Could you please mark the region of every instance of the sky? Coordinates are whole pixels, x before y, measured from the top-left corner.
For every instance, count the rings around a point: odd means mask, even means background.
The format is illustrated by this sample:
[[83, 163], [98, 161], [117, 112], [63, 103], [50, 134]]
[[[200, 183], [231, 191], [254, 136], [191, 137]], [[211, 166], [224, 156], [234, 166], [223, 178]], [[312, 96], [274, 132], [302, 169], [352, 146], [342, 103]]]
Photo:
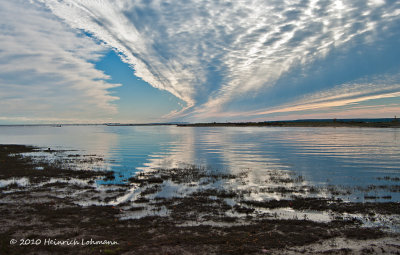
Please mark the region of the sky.
[[183, 1], [161, 0], [0, 0], [0, 124], [77, 123], [144, 123], [177, 121], [194, 122], [256, 121], [324, 118], [375, 118], [400, 116], [400, 2], [396, 0], [237, 0], [233, 1], [191, 0]]

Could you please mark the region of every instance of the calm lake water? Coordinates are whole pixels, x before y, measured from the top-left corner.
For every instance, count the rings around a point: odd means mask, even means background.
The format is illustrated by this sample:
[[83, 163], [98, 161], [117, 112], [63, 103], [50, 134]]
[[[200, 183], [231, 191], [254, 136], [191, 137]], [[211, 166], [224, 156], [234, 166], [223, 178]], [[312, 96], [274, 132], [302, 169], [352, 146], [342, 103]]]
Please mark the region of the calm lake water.
[[[400, 176], [400, 129], [356, 128], [242, 127], [196, 127], [150, 126], [113, 127], [109, 126], [65, 126], [61, 127], [39, 126], [0, 126], [0, 144], [23, 144], [59, 149], [78, 150], [72, 153], [95, 154], [104, 157], [105, 161], [102, 166], [117, 173], [115, 182], [122, 182], [139, 171], [154, 168], [170, 168], [190, 164], [205, 166], [226, 173], [239, 173], [245, 170], [249, 172], [250, 185], [257, 185], [268, 172], [275, 171], [299, 175], [311, 185], [335, 185], [356, 187], [383, 186], [399, 187], [397, 180]], [[400, 201], [399, 191], [387, 189], [383, 190], [375, 189], [367, 195], [391, 195], [391, 201]]]

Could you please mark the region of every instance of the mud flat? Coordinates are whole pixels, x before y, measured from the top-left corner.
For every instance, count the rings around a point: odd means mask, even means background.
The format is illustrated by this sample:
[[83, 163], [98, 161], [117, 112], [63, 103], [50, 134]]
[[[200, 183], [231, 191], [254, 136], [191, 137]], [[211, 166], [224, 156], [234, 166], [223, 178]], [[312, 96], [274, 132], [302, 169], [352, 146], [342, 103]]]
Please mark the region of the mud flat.
[[[249, 188], [246, 170], [236, 175], [189, 165], [174, 169], [157, 169], [140, 173], [121, 183], [114, 182], [114, 172], [89, 169], [90, 165], [104, 159], [94, 155], [80, 155], [75, 152], [51, 150], [19, 145], [0, 145], [0, 254], [296, 254], [300, 253], [313, 254], [369, 254], [400, 254], [400, 204], [387, 197], [382, 203], [373, 198], [367, 199], [363, 202], [352, 202], [345, 199], [353, 192], [367, 192], [373, 189], [386, 189], [393, 193], [399, 192], [397, 179], [390, 179], [391, 185], [351, 189], [340, 187], [315, 187], [307, 184], [302, 176], [282, 175], [272, 171], [270, 176], [266, 176], [266, 186]], [[89, 166], [83, 171], [80, 165]], [[383, 175], [382, 180], [389, 181]]]

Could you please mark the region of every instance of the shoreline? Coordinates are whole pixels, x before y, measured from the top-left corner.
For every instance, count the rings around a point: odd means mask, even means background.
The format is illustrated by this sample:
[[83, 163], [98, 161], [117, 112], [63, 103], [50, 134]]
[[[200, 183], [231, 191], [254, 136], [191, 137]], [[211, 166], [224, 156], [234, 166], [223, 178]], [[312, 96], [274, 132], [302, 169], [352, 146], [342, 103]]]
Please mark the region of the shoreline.
[[399, 119], [395, 117], [395, 118], [364, 119], [302, 119], [296, 120], [274, 121], [250, 122], [219, 122], [197, 123], [176, 122], [156, 123], [102, 123], [82, 124], [78, 123], [74, 124], [57, 123], [37, 124], [1, 124], [0, 127], [54, 127], [83, 126], [97, 126], [120, 127], [131, 126], [135, 127], [150, 126], [166, 126], [189, 127], [267, 127], [359, 127], [382, 128], [400, 128], [400, 123]]
[[178, 127], [353, 127], [380, 128], [400, 128], [400, 123], [396, 118], [391, 121], [382, 121], [370, 122], [366, 121], [344, 120], [324, 120], [316, 121], [312, 120], [284, 121], [278, 121], [256, 122], [234, 122], [218, 123], [219, 122], [206, 123], [177, 124]]
[[[113, 185], [114, 173], [109, 171], [95, 171], [74, 169], [75, 163], [105, 160], [97, 156], [79, 156], [66, 151], [56, 151], [21, 145], [0, 145], [0, 211], [3, 216], [0, 220], [0, 253], [9, 254], [41, 253], [48, 254], [157, 254], [161, 253], [178, 254], [295, 254], [299, 252], [336, 254], [345, 251], [349, 254], [357, 254], [364, 251], [381, 252], [400, 252], [399, 233], [389, 231], [382, 226], [365, 226], [363, 220], [373, 223], [383, 219], [400, 218], [399, 202], [346, 202], [337, 195], [320, 197], [321, 190], [303, 185], [301, 177], [284, 178], [271, 173], [275, 185], [266, 190], [235, 190], [224, 184], [246, 182], [246, 172], [236, 175], [218, 172], [194, 166], [172, 169], [160, 169], [136, 174], [124, 183]], [[252, 200], [250, 194], [279, 194], [283, 197], [278, 200]], [[34, 158], [31, 153], [52, 154], [60, 159], [53, 163]], [[314, 212], [328, 214], [329, 220], [316, 221], [311, 218]], [[178, 186], [178, 191], [170, 196], [163, 196], [164, 189]], [[58, 240], [66, 245], [43, 245], [44, 240]], [[37, 245], [20, 245], [21, 239], [42, 243]], [[76, 240], [94, 240], [87, 245], [74, 244]], [[109, 180], [109, 184], [97, 185], [97, 180]], [[285, 218], [281, 212], [295, 212]], [[392, 183], [397, 184], [400, 180], [394, 179]], [[13, 246], [10, 240], [17, 240]], [[332, 193], [339, 194], [336, 188]]]

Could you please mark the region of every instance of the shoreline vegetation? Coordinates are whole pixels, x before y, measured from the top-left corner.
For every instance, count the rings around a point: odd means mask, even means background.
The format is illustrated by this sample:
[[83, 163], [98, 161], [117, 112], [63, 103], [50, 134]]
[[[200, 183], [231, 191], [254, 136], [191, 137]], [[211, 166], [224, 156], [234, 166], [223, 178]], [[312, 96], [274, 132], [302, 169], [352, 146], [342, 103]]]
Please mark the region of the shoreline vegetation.
[[[400, 250], [399, 220], [400, 204], [392, 201], [378, 202], [373, 198], [365, 196], [365, 202], [349, 202], [342, 198], [353, 191], [337, 187], [317, 187], [308, 185], [302, 176], [282, 175], [272, 171], [267, 180], [271, 185], [267, 188], [234, 189], [227, 184], [247, 182], [248, 171], [235, 175], [191, 165], [170, 169], [159, 169], [137, 173], [122, 183], [114, 182], [116, 173], [111, 171], [91, 170], [89, 165], [105, 160], [98, 155], [81, 155], [71, 151], [63, 151], [19, 145], [0, 145], [0, 250], [0, 254], [236, 254], [380, 254], [398, 254]], [[400, 179], [381, 176], [379, 180], [389, 181], [392, 185], [385, 187], [367, 187], [373, 189], [386, 188], [395, 193], [400, 192]], [[262, 198], [264, 193], [281, 199], [254, 199], [253, 194]], [[20, 239], [32, 240], [38, 245], [20, 245]], [[313, 219], [314, 214], [325, 215], [325, 220]], [[175, 193], [168, 195], [164, 191], [176, 187]], [[91, 240], [85, 245], [79, 245], [80, 240]], [[18, 240], [16, 244], [10, 244], [12, 239]], [[391, 230], [387, 225], [393, 225]], [[84, 168], [79, 165], [89, 166]]]
[[245, 127], [249, 126], [264, 127], [362, 127], [385, 128], [400, 128], [400, 121], [396, 118], [392, 119], [339, 119], [303, 120], [281, 121], [275, 121], [253, 122], [230, 122], [220, 123], [216, 122], [208, 123], [178, 124], [176, 126], [185, 127]]

